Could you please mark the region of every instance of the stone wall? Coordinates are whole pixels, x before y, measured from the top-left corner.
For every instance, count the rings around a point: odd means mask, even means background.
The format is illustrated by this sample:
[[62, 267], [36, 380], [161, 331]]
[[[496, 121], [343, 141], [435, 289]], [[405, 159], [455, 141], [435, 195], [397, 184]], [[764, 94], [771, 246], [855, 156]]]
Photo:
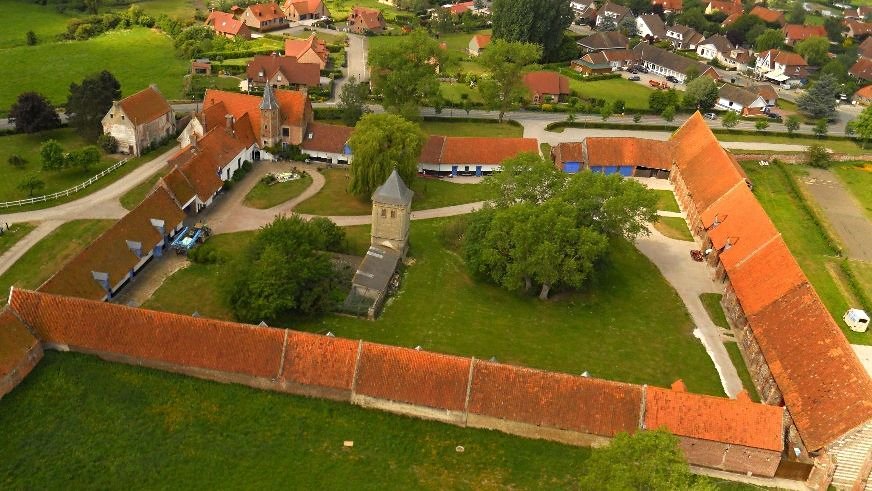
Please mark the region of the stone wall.
[[13, 369], [6, 373], [0, 374], [0, 400], [4, 396], [12, 391], [33, 369], [43, 357], [43, 348], [42, 344], [37, 342], [20, 360], [18, 364]]

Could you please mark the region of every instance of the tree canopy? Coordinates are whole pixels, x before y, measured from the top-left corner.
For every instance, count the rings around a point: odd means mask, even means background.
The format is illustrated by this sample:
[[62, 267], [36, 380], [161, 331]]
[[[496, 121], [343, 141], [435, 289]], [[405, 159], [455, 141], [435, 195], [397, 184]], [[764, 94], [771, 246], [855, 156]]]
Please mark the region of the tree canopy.
[[697, 108], [702, 111], [707, 111], [712, 109], [717, 101], [718, 97], [718, 88], [714, 81], [708, 76], [700, 76], [688, 83], [683, 98], [683, 105], [687, 108]]
[[857, 136], [863, 143], [864, 149], [872, 137], [872, 106], [867, 106], [851, 123], [852, 128]]
[[535, 44], [520, 42], [511, 42], [496, 38], [479, 57], [479, 63], [487, 70], [489, 77], [481, 79], [479, 83], [479, 91], [489, 109], [499, 111], [499, 120], [503, 120], [505, 112], [512, 110], [528, 94], [522, 78], [522, 71], [525, 66], [536, 61], [541, 55], [541, 48]]
[[797, 100], [797, 107], [804, 113], [810, 117], [816, 119], [823, 118], [832, 119], [835, 115], [835, 108], [837, 104], [836, 96], [839, 94], [839, 87], [838, 82], [835, 77], [829, 74], [824, 74], [803, 94]]
[[341, 112], [342, 121], [347, 125], [354, 126], [368, 110], [366, 106], [366, 100], [367, 86], [357, 81], [355, 77], [351, 76], [348, 81], [344, 84], [341, 90], [337, 107]]
[[812, 36], [797, 43], [795, 47], [797, 53], [803, 56], [810, 65], [820, 66], [828, 61], [829, 42], [828, 38], [819, 36]]
[[498, 196], [493, 205], [471, 215], [464, 239], [464, 259], [473, 273], [510, 290], [530, 290], [535, 284], [540, 287], [540, 299], [546, 299], [553, 287], [579, 288], [593, 272], [598, 261], [608, 251], [609, 241], [615, 239], [632, 239], [647, 231], [647, 223], [656, 220], [656, 195], [636, 181], [624, 180], [620, 175], [607, 175], [585, 171], [569, 176], [558, 171], [549, 162], [534, 154], [523, 154], [503, 162], [501, 172], [485, 179], [485, 186], [490, 187]]
[[783, 46], [784, 38], [782, 31], [774, 29], [766, 29], [756, 38], [755, 45], [756, 51], [761, 52], [771, 49], [779, 49]]
[[81, 136], [89, 141], [95, 142], [102, 132], [102, 125], [101, 120], [112, 106], [113, 101], [121, 98], [121, 85], [111, 73], [105, 70], [84, 79], [81, 84], [71, 83], [66, 106], [70, 126], [74, 127]]
[[372, 70], [372, 77], [375, 89], [383, 98], [383, 105], [388, 112], [403, 115], [406, 119], [418, 120], [420, 107], [433, 104], [439, 96], [439, 83], [436, 70], [444, 61], [444, 50], [440, 49], [438, 43], [423, 30], [415, 30], [410, 35], [402, 37], [399, 42], [374, 46], [370, 51], [369, 60]]
[[[295, 215], [290, 217], [279, 216], [271, 223], [263, 227], [246, 247], [231, 262], [228, 269], [228, 281], [224, 282], [224, 293], [229, 306], [238, 320], [253, 323], [273, 320], [289, 315], [308, 315], [328, 311], [337, 305], [345, 292], [341, 274], [335, 267], [326, 251], [338, 251], [345, 233], [325, 218], [318, 218], [308, 222]], [[327, 228], [336, 228], [336, 233], [326, 233]]]
[[359, 122], [349, 141], [352, 153], [350, 192], [362, 198], [369, 198], [374, 190], [383, 183], [395, 167], [406, 183], [410, 185], [417, 172], [418, 159], [426, 138], [418, 125], [394, 114], [366, 114]]
[[716, 489], [707, 479], [693, 475], [679, 446], [678, 438], [663, 429], [652, 431], [641, 431], [631, 435], [624, 433], [618, 434], [607, 446], [593, 450], [590, 457], [584, 464], [584, 472], [580, 481], [580, 489], [637, 490], [667, 491], [676, 490], [707, 491]]
[[494, 39], [503, 39], [507, 41], [518, 41], [538, 44], [542, 46], [544, 59], [550, 61], [557, 59], [565, 31], [571, 23], [574, 17], [569, 0], [494, 0], [491, 8], [492, 12], [493, 33]]
[[34, 92], [26, 92], [19, 95], [16, 102], [10, 108], [8, 118], [15, 118], [15, 127], [18, 132], [31, 133], [59, 127], [61, 124], [60, 118], [51, 103], [41, 94]]

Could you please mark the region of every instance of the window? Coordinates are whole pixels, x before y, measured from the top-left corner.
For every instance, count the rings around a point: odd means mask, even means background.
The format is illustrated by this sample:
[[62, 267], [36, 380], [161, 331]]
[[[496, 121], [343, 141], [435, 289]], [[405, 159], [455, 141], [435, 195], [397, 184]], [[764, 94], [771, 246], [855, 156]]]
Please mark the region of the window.
[[287, 127], [283, 127], [282, 130], [282, 136], [285, 137], [289, 137], [289, 128]]
[[390, 214], [392, 219], [395, 218], [396, 218], [396, 210], [391, 210], [391, 213]]
[[386, 213], [387, 210], [383, 208], [381, 211], [380, 215], [383, 219], [384, 218], [387, 216]]
[[123, 115], [121, 115], [121, 120], [124, 120], [125, 118], [125, 116]]

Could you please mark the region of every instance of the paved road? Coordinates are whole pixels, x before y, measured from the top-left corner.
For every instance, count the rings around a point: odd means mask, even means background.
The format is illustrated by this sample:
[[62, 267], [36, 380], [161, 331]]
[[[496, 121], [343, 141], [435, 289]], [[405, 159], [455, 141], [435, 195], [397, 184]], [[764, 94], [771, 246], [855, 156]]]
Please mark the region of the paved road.
[[836, 175], [827, 170], [810, 168], [807, 177], [801, 178], [804, 184], [820, 207], [843, 245], [847, 256], [852, 259], [872, 262], [872, 222], [865, 215], [862, 206]]

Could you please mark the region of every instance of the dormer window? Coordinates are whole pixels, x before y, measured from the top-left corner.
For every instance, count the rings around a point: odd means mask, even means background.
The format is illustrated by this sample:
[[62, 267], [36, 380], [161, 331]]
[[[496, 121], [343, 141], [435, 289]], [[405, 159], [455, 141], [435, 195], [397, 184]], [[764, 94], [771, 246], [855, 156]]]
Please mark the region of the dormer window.
[[259, 77], [264, 77], [265, 74], [263, 70], [258, 71]]

